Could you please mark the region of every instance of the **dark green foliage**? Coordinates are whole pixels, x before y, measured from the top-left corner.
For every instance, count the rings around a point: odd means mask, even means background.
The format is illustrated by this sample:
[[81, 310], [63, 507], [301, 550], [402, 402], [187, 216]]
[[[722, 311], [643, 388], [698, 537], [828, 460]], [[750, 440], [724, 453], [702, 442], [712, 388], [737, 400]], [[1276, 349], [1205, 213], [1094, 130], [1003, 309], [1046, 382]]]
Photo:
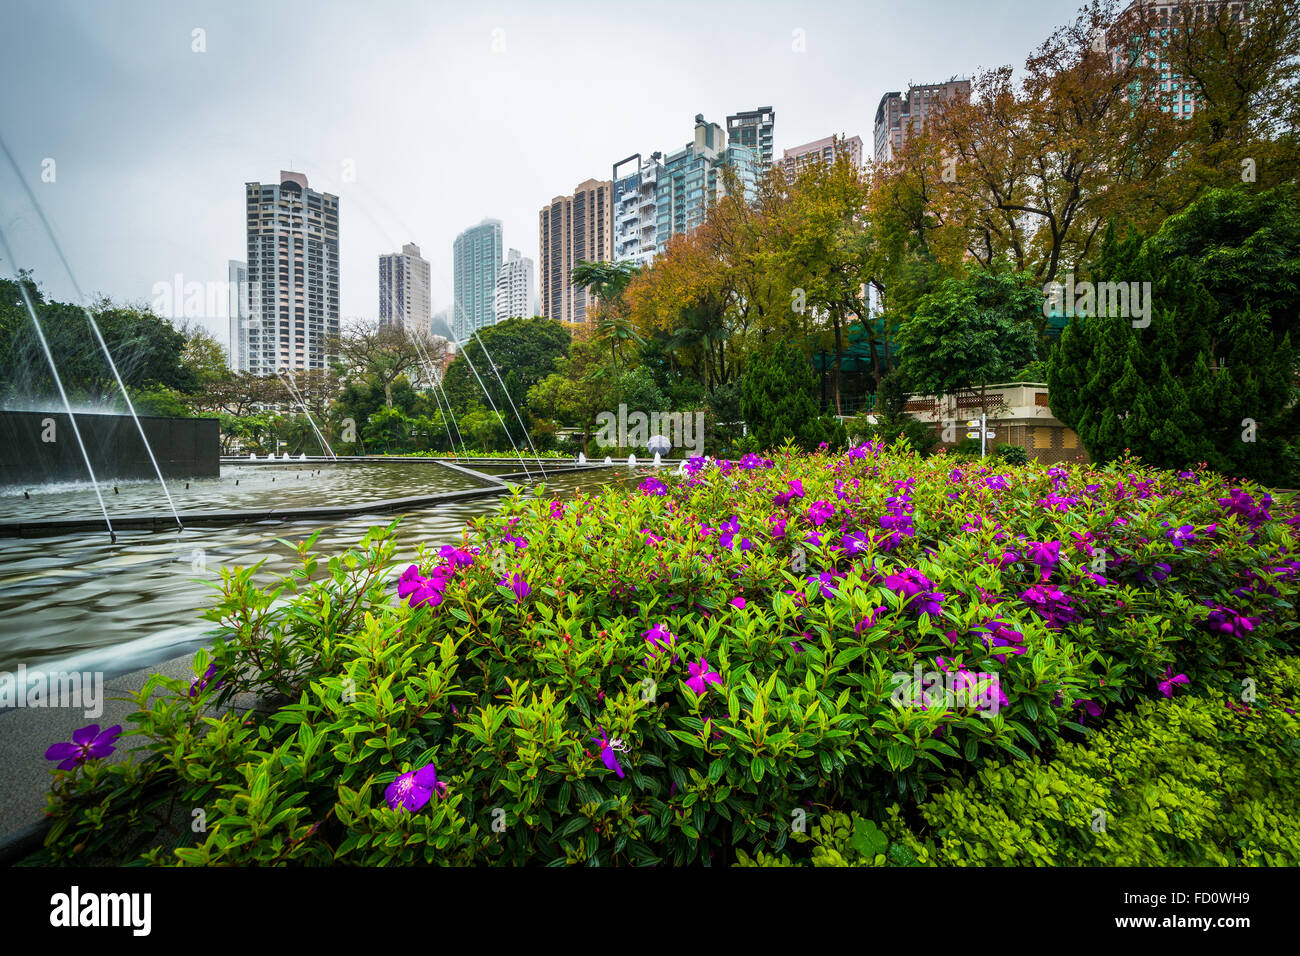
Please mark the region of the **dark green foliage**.
[[1026, 450], [1023, 446], [1004, 444], [997, 445], [996, 454], [1009, 465], [1024, 465], [1028, 463], [1029, 457]]
[[[456, 411], [461, 412], [478, 403], [488, 405], [483, 390], [485, 386], [492, 400], [510, 423], [517, 440], [521, 440], [509, 403], [492, 367], [493, 362], [509, 388], [511, 400], [523, 412], [527, 390], [556, 370], [556, 360], [567, 354], [571, 340], [569, 330], [561, 322], [536, 317], [510, 319], [477, 331], [477, 335], [462, 345], [462, 351], [447, 369], [444, 385]], [[484, 346], [491, 361], [484, 356]]]
[[[165, 389], [188, 394], [198, 386], [195, 374], [181, 362], [186, 337], [169, 322], [149, 311], [103, 303], [91, 309], [124, 382], [131, 392]], [[23, 277], [69, 399], [76, 403], [107, 404], [115, 408], [126, 409], [112, 371], [81, 307], [46, 300], [29, 275]], [[0, 399], [33, 399], [46, 403], [59, 403], [58, 391], [17, 281], [0, 279]]]
[[763, 449], [775, 449], [792, 440], [802, 449], [811, 451], [824, 441], [836, 448], [843, 447], [845, 439], [843, 426], [834, 418], [820, 416], [816, 397], [816, 380], [810, 364], [800, 351], [783, 344], [775, 347], [771, 353], [753, 358], [742, 379], [740, 405], [749, 430]]
[[929, 394], [946, 395], [979, 390], [980, 386], [1004, 382], [1037, 357], [1037, 321], [1042, 317], [1042, 293], [1026, 276], [978, 271], [962, 278], [945, 279], [933, 292], [919, 299], [914, 315], [901, 326], [896, 336], [901, 380], [913, 391]]
[[1280, 189], [1259, 193], [1243, 187], [1212, 191], [1145, 241], [1132, 234], [1121, 240], [1108, 228], [1093, 281], [1152, 282], [1151, 326], [1139, 329], [1126, 317], [1074, 317], [1050, 356], [1048, 378], [1054, 416], [1077, 432], [1094, 461], [1114, 461], [1128, 450], [1155, 464], [1176, 469], [1204, 461], [1218, 471], [1276, 485], [1292, 481], [1285, 449], [1297, 434], [1294, 377], [1298, 359], [1291, 343], [1300, 297], [1300, 209], [1293, 191]]

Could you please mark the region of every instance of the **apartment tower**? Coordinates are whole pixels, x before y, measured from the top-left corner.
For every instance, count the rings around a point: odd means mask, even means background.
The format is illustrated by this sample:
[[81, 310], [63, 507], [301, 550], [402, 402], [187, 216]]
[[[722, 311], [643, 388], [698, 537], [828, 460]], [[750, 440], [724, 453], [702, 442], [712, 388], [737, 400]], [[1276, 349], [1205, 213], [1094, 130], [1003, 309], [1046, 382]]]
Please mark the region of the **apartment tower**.
[[248, 372], [260, 375], [272, 374], [283, 368], [295, 370], [326, 369], [332, 360], [327, 344], [339, 334], [339, 197], [310, 189], [305, 174], [281, 170], [279, 184], [246, 183], [248, 309], [246, 351]]
[[401, 252], [379, 256], [379, 321], [381, 326], [394, 326], [428, 331], [431, 321], [431, 278], [430, 263], [421, 256], [419, 247], [413, 243], [403, 245]]
[[545, 317], [571, 323], [585, 323], [590, 302], [586, 290], [572, 286], [570, 274], [575, 265], [583, 261], [610, 261], [612, 257], [611, 226], [611, 182], [590, 179], [577, 186], [571, 196], [557, 196], [539, 213], [540, 314]]
[[502, 263], [502, 223], [498, 220], [486, 219], [481, 223], [464, 231], [454, 240], [453, 255], [453, 319], [452, 330], [458, 343], [467, 342], [474, 331], [494, 324], [496, 320], [495, 302], [497, 277]]
[[940, 103], [953, 99], [970, 101], [971, 81], [954, 77], [947, 82], [909, 87], [906, 95], [898, 91], [886, 93], [879, 103], [874, 122], [874, 158], [877, 163], [890, 162], [910, 138], [922, 132], [931, 113], [936, 111]]
[[534, 280], [534, 264], [531, 258], [521, 256], [520, 251], [511, 248], [498, 274], [495, 290], [495, 302], [496, 322], [518, 317], [528, 318], [537, 314], [536, 294]]

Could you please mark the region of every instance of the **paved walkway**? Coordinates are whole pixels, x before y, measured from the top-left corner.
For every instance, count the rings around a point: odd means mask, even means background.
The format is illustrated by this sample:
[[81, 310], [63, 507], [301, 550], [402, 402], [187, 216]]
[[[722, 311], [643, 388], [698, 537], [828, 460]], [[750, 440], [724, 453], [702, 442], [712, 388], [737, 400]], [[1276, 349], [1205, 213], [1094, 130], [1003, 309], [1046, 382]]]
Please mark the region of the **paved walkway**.
[[[103, 729], [120, 723], [125, 731], [135, 727], [126, 718], [137, 709], [127, 695], [137, 693], [152, 674], [159, 673], [189, 682], [193, 679], [193, 652], [183, 656], [105, 680], [101, 715], [88, 719], [81, 708], [7, 708], [0, 711], [0, 767], [4, 767], [4, 780], [0, 788], [0, 843], [43, 819], [54, 763], [44, 758], [50, 744], [71, 740], [71, 732], [95, 722]], [[105, 759], [110, 762], [124, 759], [131, 747], [138, 745], [138, 738], [124, 738], [122, 747]], [[226, 710], [248, 710], [253, 701], [236, 699]]]

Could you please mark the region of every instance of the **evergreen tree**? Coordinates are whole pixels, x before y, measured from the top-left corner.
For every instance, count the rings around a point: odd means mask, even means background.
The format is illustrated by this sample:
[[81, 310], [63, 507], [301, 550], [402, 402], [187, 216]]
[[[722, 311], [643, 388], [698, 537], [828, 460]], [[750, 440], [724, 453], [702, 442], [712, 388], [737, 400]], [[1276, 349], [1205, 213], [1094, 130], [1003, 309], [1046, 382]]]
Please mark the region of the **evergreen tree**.
[[1296, 355], [1289, 336], [1297, 321], [1297, 288], [1300, 284], [1300, 206], [1292, 189], [1280, 188], [1256, 194], [1247, 187], [1212, 191], [1143, 242], [1133, 233], [1121, 241], [1110, 228], [1103, 237], [1100, 260], [1092, 278], [1095, 282], [1151, 282], [1151, 325], [1136, 328], [1129, 316], [1073, 317], [1048, 359], [1048, 382], [1055, 416], [1077, 432], [1095, 462], [1113, 461], [1128, 449], [1155, 465], [1179, 469], [1203, 461], [1222, 473], [1280, 485], [1290, 480], [1288, 446], [1296, 440]]

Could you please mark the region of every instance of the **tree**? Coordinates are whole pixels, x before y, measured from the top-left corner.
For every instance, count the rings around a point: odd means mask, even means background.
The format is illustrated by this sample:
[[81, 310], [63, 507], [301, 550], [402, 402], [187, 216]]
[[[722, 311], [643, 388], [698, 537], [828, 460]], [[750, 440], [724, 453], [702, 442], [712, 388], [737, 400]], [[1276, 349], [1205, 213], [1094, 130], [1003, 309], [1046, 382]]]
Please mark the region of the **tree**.
[[[871, 238], [866, 214], [869, 202], [869, 182], [859, 166], [852, 161], [849, 152], [839, 144], [833, 162], [815, 162], [804, 165], [789, 192], [787, 201], [771, 238], [776, 251], [772, 257], [787, 283], [796, 311], [807, 311], [815, 324], [829, 329], [833, 354], [830, 402], [841, 412], [840, 380], [845, 324], [866, 319], [865, 291], [873, 259]], [[865, 327], [872, 347], [876, 378], [881, 374], [875, 350], [877, 332], [870, 322]]]
[[1078, 433], [1093, 460], [1105, 463], [1131, 451], [1159, 467], [1186, 467], [1203, 460], [1222, 473], [1277, 485], [1289, 479], [1288, 447], [1297, 437], [1297, 356], [1290, 339], [1298, 318], [1295, 290], [1300, 280], [1300, 203], [1292, 186], [1258, 192], [1244, 184], [1229, 190], [1211, 190], [1145, 241], [1132, 234], [1121, 241], [1112, 228], [1105, 235], [1096, 281], [1150, 282], [1150, 301], [1155, 304], [1148, 327], [1138, 327], [1126, 316], [1073, 317], [1048, 361], [1048, 381], [1054, 415]]
[[[529, 389], [555, 371], [557, 363], [568, 351], [571, 341], [570, 333], [562, 323], [539, 317], [527, 318], [512, 318], [480, 330], [467, 342], [448, 368], [444, 380], [444, 387], [455, 411], [463, 411], [488, 400], [484, 397], [484, 388], [491, 401], [513, 427], [514, 417], [511, 402], [523, 415]], [[518, 443], [526, 440], [517, 430], [511, 433]], [[509, 401], [502, 385], [503, 380], [509, 388]]]
[[22, 282], [38, 316], [62, 383], [71, 401], [126, 410], [115, 375], [86, 316], [92, 314], [125, 386], [131, 392], [161, 388], [183, 393], [192, 393], [198, 382], [182, 361], [185, 338], [170, 322], [153, 314], [146, 306], [120, 306], [102, 298], [88, 307], [46, 300], [30, 273], [23, 272], [18, 280], [0, 280], [0, 397], [40, 402], [56, 408], [61, 403], [48, 362], [22, 294]]
[[414, 377], [427, 382], [433, 380], [441, 366], [446, 347], [445, 340], [435, 337], [426, 329], [407, 329], [399, 325], [381, 325], [377, 323], [355, 322], [344, 329], [338, 338], [327, 347], [337, 355], [340, 370], [345, 378], [373, 376], [384, 390], [386, 407], [393, 408], [393, 386], [399, 377]]
[[527, 403], [531, 414], [560, 422], [569, 427], [583, 428], [583, 448], [588, 447], [592, 436], [592, 427], [598, 414], [603, 411], [612, 411], [613, 383], [610, 376], [601, 374], [600, 345], [592, 340], [577, 339], [573, 342], [567, 356], [556, 360], [556, 370], [528, 390]]
[[918, 301], [915, 315], [898, 330], [895, 341], [899, 351], [899, 372], [904, 382], [915, 391], [939, 396], [973, 392], [980, 393], [982, 409], [988, 412], [984, 386], [1005, 380], [1037, 357], [1036, 318], [1042, 315], [1043, 293], [1027, 276], [979, 270], [964, 278], [944, 280], [935, 291]]
[[776, 448], [791, 440], [804, 450], [811, 451], [823, 441], [841, 446], [844, 442], [844, 428], [835, 418], [819, 417], [815, 392], [816, 382], [810, 365], [800, 351], [783, 344], [777, 346], [769, 355], [752, 360], [741, 381], [741, 407], [750, 431], [762, 448]]
[[230, 380], [235, 375], [229, 368], [227, 350], [208, 331], [198, 324], [180, 326], [179, 330], [185, 338], [181, 361], [194, 379], [196, 395], [203, 393], [216, 383]]

